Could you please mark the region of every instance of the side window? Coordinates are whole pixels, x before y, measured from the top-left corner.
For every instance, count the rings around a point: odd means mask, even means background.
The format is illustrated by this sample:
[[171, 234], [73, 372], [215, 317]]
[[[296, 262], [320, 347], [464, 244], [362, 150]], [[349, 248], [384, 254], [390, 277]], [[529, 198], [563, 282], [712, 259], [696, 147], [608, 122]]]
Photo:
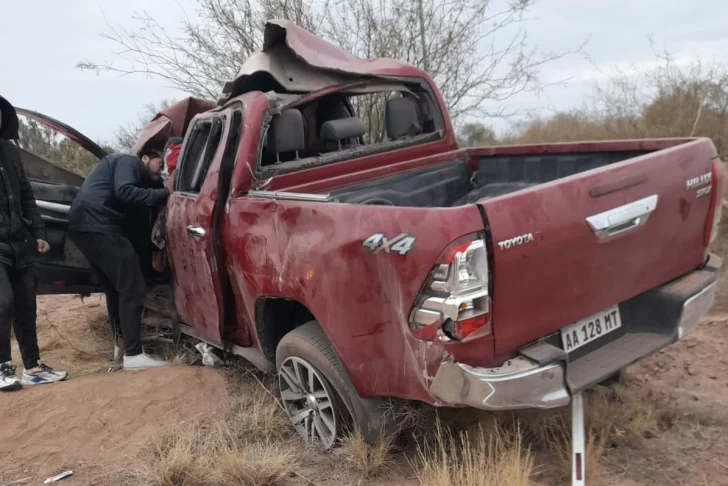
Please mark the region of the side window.
[[179, 164], [176, 190], [186, 192], [191, 191], [191, 181], [203, 152], [209, 136], [212, 124], [209, 120], [195, 122], [184, 152], [181, 157]]
[[177, 191], [198, 193], [204, 181], [215, 154], [220, 144], [224, 123], [224, 118], [215, 118], [211, 120], [202, 120], [197, 122], [193, 129], [190, 140], [180, 163], [181, 172], [178, 184]]
[[232, 176], [234, 170], [236, 157], [241, 136], [242, 122], [242, 113], [236, 110], [233, 115], [228, 137], [222, 159], [221, 164], [219, 180], [218, 193], [220, 198], [226, 199], [229, 194]]

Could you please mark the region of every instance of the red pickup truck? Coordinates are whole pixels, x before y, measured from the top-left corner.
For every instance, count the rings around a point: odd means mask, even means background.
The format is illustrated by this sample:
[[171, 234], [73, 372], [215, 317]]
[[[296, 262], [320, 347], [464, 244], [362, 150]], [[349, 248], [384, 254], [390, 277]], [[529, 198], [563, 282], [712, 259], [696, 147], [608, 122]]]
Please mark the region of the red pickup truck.
[[[150, 285], [149, 315], [167, 316], [184, 333], [246, 358], [262, 369], [278, 371], [281, 398], [295, 426], [307, 440], [329, 448], [349, 419], [373, 442], [392, 424], [382, 409], [391, 397], [422, 401], [438, 406], [465, 406], [491, 410], [558, 407], [570, 403], [570, 397], [683, 337], [712, 306], [721, 260], [707, 251], [719, 228], [724, 172], [711, 140], [698, 138], [459, 148], [441, 95], [427, 73], [392, 59], [361, 60], [286, 21], [269, 22], [263, 50], [249, 59], [217, 105], [190, 118], [164, 223], [170, 279]], [[92, 273], [64, 233], [64, 217], [79, 182], [26, 156], [38, 200], [51, 230], [53, 250], [41, 267], [42, 290], [47, 293], [89, 292], [98, 290]], [[186, 123], [161, 116], [146, 133], [144, 143], [164, 143], [159, 136]], [[69, 127], [34, 112], [21, 112], [57, 128], [102, 156], [104, 151]], [[367, 121], [356, 114], [369, 107]]]

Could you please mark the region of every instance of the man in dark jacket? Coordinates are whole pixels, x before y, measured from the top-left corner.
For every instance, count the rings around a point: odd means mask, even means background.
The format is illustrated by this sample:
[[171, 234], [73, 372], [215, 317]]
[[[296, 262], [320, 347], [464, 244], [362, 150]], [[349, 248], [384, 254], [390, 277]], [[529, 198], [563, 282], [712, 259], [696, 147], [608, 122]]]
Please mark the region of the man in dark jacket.
[[141, 157], [125, 154], [113, 154], [102, 159], [86, 178], [70, 209], [69, 218], [69, 234], [78, 247], [98, 272], [106, 294], [109, 318], [115, 332], [122, 337], [124, 345], [123, 368], [128, 369], [139, 369], [165, 365], [163, 361], [157, 360], [144, 353], [141, 343], [141, 318], [146, 287], [139, 258], [130, 238], [130, 228], [134, 227], [133, 219], [149, 210], [164, 205], [170, 193], [161, 183], [163, 164], [161, 155], [153, 150], [142, 151]]
[[[66, 372], [54, 370], [40, 360], [36, 328], [36, 306], [37, 276], [33, 265], [38, 253], [46, 253], [49, 249], [43, 221], [35, 202], [33, 191], [23, 168], [18, 148], [11, 140], [17, 139], [19, 124], [15, 109], [6, 99], [0, 96], [0, 390], [6, 391], [20, 388], [24, 385], [32, 385], [58, 382], [68, 377]], [[24, 367], [22, 380], [17, 377], [11, 361], [11, 347], [10, 342], [11, 324], [19, 345]]]

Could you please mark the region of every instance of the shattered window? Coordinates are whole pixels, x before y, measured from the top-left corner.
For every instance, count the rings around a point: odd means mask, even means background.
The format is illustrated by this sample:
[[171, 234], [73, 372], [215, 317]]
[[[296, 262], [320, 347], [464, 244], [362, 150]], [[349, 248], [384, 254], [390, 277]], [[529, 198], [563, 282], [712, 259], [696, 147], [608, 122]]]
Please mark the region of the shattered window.
[[191, 184], [191, 190], [194, 192], [199, 192], [216, 153], [220, 144], [224, 123], [224, 118], [220, 117], [213, 120], [209, 136], [203, 153], [198, 162]]
[[351, 97], [350, 102], [354, 109], [355, 115], [363, 121], [367, 128], [367, 132], [364, 137], [365, 144], [379, 143], [386, 140], [385, 117], [385, 109], [387, 101], [393, 98], [402, 96], [397, 92], [387, 92], [385, 93], [375, 93]]
[[210, 166], [220, 144], [224, 123], [224, 117], [201, 120], [194, 125], [191, 133], [188, 147], [182, 155], [180, 163], [180, 175], [178, 191], [199, 193]]

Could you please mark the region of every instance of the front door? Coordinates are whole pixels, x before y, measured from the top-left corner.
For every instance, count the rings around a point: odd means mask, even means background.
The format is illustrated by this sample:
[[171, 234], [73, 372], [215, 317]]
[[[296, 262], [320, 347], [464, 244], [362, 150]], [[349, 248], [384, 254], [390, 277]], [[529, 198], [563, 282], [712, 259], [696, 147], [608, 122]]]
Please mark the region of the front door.
[[21, 125], [19, 147], [22, 164], [32, 186], [37, 203], [46, 226], [50, 251], [41, 256], [36, 266], [39, 278], [38, 294], [83, 294], [100, 292], [101, 288], [95, 273], [84, 256], [67, 236], [67, 220], [70, 206], [85, 178], [79, 173], [86, 173], [107, 153], [103, 148], [76, 130], [60, 121], [33, 111], [17, 108]]
[[225, 195], [218, 195], [221, 162], [230, 151], [226, 146], [234, 143], [233, 155], [239, 139], [231, 130], [232, 110], [207, 113], [196, 118], [187, 134], [175, 177], [175, 191], [170, 197], [167, 207], [166, 240], [168, 247], [168, 253], [174, 276], [176, 306], [182, 322], [192, 327], [205, 339], [214, 343], [222, 343], [222, 331], [224, 322], [223, 277], [220, 273], [220, 247], [217, 243], [216, 204], [225, 204]]

